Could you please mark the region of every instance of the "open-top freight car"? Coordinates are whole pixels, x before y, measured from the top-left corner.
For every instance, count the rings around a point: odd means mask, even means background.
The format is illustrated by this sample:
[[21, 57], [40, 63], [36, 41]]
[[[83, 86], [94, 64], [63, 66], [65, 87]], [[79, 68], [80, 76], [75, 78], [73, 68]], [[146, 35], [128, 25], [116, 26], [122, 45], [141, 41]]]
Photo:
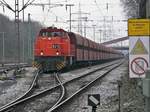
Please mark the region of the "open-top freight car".
[[58, 29], [55, 27], [50, 27], [42, 29], [41, 29], [38, 36], [35, 41], [34, 53], [35, 61], [36, 65], [40, 65], [44, 71], [54, 70], [58, 70], [64, 68], [77, 65], [81, 65], [81, 64], [85, 65], [91, 63], [97, 63], [111, 60], [121, 58], [123, 57], [123, 54], [120, 52], [115, 50], [110, 47], [106, 47], [103, 45], [92, 41], [78, 34], [72, 32], [68, 32], [62, 29]]

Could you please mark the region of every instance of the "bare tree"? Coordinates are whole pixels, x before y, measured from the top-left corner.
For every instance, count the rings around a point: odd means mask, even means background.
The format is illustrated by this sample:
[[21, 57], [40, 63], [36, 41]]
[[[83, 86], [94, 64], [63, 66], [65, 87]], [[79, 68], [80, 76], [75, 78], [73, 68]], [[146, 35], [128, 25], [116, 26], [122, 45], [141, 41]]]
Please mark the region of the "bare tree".
[[136, 17], [140, 16], [139, 15], [140, 5], [141, 1], [144, 1], [142, 0], [121, 0], [121, 1], [124, 6], [124, 11], [127, 15], [129, 18]]

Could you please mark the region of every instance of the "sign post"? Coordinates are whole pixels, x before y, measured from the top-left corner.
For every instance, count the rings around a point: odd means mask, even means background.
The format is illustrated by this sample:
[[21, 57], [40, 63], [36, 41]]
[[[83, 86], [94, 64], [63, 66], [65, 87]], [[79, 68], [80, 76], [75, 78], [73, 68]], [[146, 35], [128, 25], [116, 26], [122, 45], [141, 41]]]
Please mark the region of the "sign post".
[[92, 106], [92, 112], [96, 112], [97, 105], [100, 105], [100, 94], [88, 94], [88, 105], [91, 106]]
[[150, 43], [150, 19], [130, 19], [128, 22], [128, 35], [130, 36], [129, 43], [130, 41], [129, 48], [129, 57], [130, 61], [129, 65], [130, 71], [130, 77], [133, 78], [144, 78], [143, 81], [143, 94], [145, 97], [145, 112], [150, 112], [150, 68], [147, 67], [149, 67], [150, 59]]
[[150, 112], [150, 68], [148, 68], [146, 72], [146, 76], [143, 80], [143, 94], [145, 97], [145, 112]]

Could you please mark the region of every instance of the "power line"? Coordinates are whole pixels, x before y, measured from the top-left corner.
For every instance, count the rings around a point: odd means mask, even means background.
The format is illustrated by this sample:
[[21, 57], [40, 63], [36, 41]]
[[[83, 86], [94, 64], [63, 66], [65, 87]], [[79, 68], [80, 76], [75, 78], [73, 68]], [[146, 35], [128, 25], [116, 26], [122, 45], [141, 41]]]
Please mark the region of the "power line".
[[66, 11], [68, 6], [70, 8], [69, 12], [70, 10], [69, 15], [70, 28], [69, 29], [71, 33], [71, 15], [72, 15], [71, 11], [71, 7], [75, 5], [73, 4], [66, 4]]
[[23, 10], [28, 6], [32, 4], [35, 0], [32, 0], [30, 3], [30, 0], [28, 0], [28, 1], [21, 9], [20, 11], [19, 9], [19, 12]]
[[[54, 15], [64, 21], [67, 21], [65, 19], [60, 16], [58, 16], [52, 11], [51, 11]], [[67, 22], [63, 22], [66, 23], [68, 26], [68, 23]]]
[[0, 1], [2, 4], [12, 11], [14, 12], [16, 11], [12, 8], [10, 8], [12, 7], [8, 4], [3, 0], [4, 1]]
[[[63, 6], [63, 4], [56, 4], [44, 3], [30, 3], [29, 5], [37, 6], [41, 6], [43, 8], [43, 12], [45, 7], [45, 6], [49, 6], [49, 8], [54, 8], [54, 7]], [[50, 7], [50, 6], [51, 6], [52, 7]]]
[[90, 13], [84, 12], [81, 11], [81, 4], [79, 2], [79, 8], [78, 12], [74, 13], [71, 14], [77, 14], [78, 16], [78, 31], [82, 36], [82, 15], [90, 15]]
[[99, 12], [100, 12], [103, 17], [104, 15], [101, 10], [101, 9], [98, 4], [96, 0], [94, 2], [99, 10]]
[[15, 9], [13, 9], [5, 0], [1, 0], [3, 1], [0, 1], [2, 4], [15, 13], [15, 22], [16, 36], [18, 40], [18, 63], [22, 62], [21, 61], [20, 52], [20, 33], [19, 29], [20, 31], [19, 20], [19, 12], [20, 12], [25, 9], [28, 5], [34, 2], [35, 0], [30, 1], [30, 0], [27, 1], [25, 5], [24, 4], [20, 10], [19, 9], [19, 0], [15, 0]]

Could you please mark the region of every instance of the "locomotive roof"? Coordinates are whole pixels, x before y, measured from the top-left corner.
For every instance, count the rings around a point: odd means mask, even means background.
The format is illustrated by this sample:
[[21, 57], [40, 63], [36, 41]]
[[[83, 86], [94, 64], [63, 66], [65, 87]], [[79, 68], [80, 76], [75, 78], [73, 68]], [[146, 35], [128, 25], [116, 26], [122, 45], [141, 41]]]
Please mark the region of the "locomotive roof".
[[43, 31], [47, 31], [56, 32], [60, 32], [58, 31], [62, 32], [66, 32], [66, 31], [60, 28], [61, 29], [59, 29], [55, 27], [48, 27], [46, 28], [42, 28], [40, 32]]
[[[116, 53], [120, 51], [117, 51], [111, 47], [108, 47], [100, 43], [100, 44], [93, 41], [89, 39], [85, 38], [79, 34], [72, 32], [68, 32], [60, 28], [52, 27], [49, 27], [41, 29], [40, 33], [41, 32], [44, 31], [57, 32], [65, 32], [72, 35], [70, 38], [75, 38], [78, 43], [82, 44], [82, 40], [81, 42], [82, 38], [84, 41], [87, 40], [91, 43], [94, 44], [98, 44], [106, 50], [106, 49], [110, 49], [112, 52], [116, 52]], [[74, 36], [73, 37], [73, 35], [74, 35]]]

